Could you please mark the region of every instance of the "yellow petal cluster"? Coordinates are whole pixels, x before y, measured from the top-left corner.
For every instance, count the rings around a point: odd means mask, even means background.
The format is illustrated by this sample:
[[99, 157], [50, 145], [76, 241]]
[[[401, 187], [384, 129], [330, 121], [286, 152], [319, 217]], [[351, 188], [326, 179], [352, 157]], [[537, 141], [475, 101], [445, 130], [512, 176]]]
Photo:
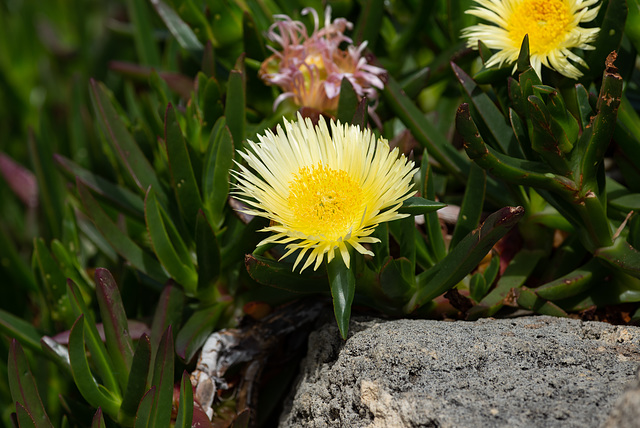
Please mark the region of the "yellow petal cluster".
[[246, 151], [239, 152], [244, 160], [233, 173], [237, 180], [234, 191], [235, 196], [249, 206], [244, 212], [251, 215], [267, 217], [272, 225], [262, 230], [273, 233], [258, 245], [271, 243], [287, 245], [283, 258], [298, 251], [293, 269], [304, 260], [301, 271], [312, 265], [317, 269], [325, 258], [330, 263], [338, 250], [348, 267], [350, 262], [349, 246], [363, 254], [374, 255], [363, 244], [379, 242], [370, 236], [378, 224], [406, 217], [397, 210], [414, 193], [412, 179], [415, 172], [414, 163], [398, 153], [398, 149], [391, 150], [386, 140], [377, 138], [368, 130], [362, 130], [357, 126], [330, 122], [329, 127], [323, 117], [315, 127], [310, 120], [299, 116], [296, 122], [284, 121], [284, 130], [279, 125], [275, 133], [270, 131], [258, 136], [259, 143], [248, 141]]
[[516, 63], [524, 36], [528, 34], [531, 64], [540, 77], [543, 65], [571, 78], [577, 79], [583, 74], [573, 63], [587, 67], [585, 61], [571, 50], [575, 48], [586, 50], [595, 49], [590, 44], [597, 36], [600, 28], [582, 28], [580, 24], [592, 21], [598, 13], [599, 6], [593, 7], [600, 0], [474, 0], [479, 5], [466, 12], [490, 23], [474, 25], [463, 30], [463, 36], [468, 38], [468, 47], [477, 48], [479, 39], [490, 48], [498, 51], [485, 64], [489, 66]]

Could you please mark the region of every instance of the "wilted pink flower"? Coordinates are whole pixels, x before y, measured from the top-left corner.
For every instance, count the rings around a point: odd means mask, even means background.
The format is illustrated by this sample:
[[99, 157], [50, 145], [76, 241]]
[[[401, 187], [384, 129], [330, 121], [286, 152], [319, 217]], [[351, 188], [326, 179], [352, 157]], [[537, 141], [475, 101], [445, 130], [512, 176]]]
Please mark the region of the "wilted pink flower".
[[[281, 52], [271, 48], [275, 53], [263, 62], [259, 74], [266, 83], [279, 86], [284, 92], [274, 101], [274, 108], [287, 98], [292, 98], [296, 104], [302, 107], [308, 107], [325, 112], [336, 112], [342, 79], [347, 78], [360, 98], [365, 97], [370, 100], [375, 100], [378, 96], [375, 88], [382, 89], [384, 85], [380, 76], [385, 73], [384, 69], [368, 64], [367, 59], [361, 54], [367, 45], [366, 41], [356, 47], [351, 39], [344, 35], [344, 31], [353, 27], [352, 23], [343, 18], [337, 18], [331, 21], [331, 7], [325, 9], [325, 19], [324, 28], [319, 29], [319, 20], [317, 12], [312, 8], [303, 8], [302, 15], [310, 13], [314, 19], [314, 33], [309, 37], [306, 28], [302, 22], [293, 20], [285, 15], [275, 15], [277, 21], [270, 27], [267, 37], [282, 47]], [[347, 50], [340, 49], [339, 45], [345, 41], [348, 45]]]

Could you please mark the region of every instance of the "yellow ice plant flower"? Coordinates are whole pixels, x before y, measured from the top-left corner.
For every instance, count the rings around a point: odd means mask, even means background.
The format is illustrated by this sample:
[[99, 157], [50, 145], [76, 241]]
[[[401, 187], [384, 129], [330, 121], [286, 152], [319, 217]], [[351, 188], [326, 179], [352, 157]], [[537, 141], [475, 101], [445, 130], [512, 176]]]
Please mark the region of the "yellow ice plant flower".
[[466, 12], [491, 23], [474, 25], [463, 30], [463, 36], [468, 38], [468, 46], [477, 48], [479, 40], [492, 49], [499, 50], [486, 63], [486, 67], [516, 62], [524, 36], [528, 34], [531, 65], [540, 77], [542, 64], [570, 78], [578, 79], [582, 74], [572, 62], [588, 67], [583, 59], [570, 50], [574, 48], [589, 50], [595, 49], [589, 43], [595, 40], [600, 28], [582, 28], [579, 24], [591, 21], [597, 16], [600, 5], [593, 7], [600, 0], [475, 0], [478, 6]]
[[377, 238], [370, 236], [378, 224], [407, 216], [397, 210], [414, 193], [412, 179], [415, 172], [414, 163], [398, 153], [398, 149], [390, 150], [387, 141], [355, 126], [331, 122], [329, 127], [323, 117], [315, 127], [308, 118], [304, 120], [298, 113], [298, 122], [284, 122], [285, 133], [279, 125], [275, 134], [269, 130], [258, 136], [259, 144], [248, 140], [246, 151], [239, 153], [248, 165], [237, 163], [238, 170], [232, 172], [237, 181], [234, 192], [237, 198], [250, 206], [243, 212], [271, 219], [271, 225], [262, 230], [275, 233], [262, 241], [259, 245], [270, 243], [285, 244], [287, 250], [283, 258], [299, 250], [293, 269], [307, 256], [301, 271], [313, 264], [316, 271], [325, 257], [330, 263], [338, 249], [347, 267], [350, 263], [349, 246], [362, 254], [374, 255], [362, 244], [380, 242]]

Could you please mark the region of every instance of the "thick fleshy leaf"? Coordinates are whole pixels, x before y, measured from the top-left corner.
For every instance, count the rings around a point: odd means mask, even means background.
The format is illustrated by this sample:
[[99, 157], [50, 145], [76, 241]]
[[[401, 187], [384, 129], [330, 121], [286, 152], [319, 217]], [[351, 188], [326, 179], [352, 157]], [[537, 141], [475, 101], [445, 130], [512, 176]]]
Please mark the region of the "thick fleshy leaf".
[[151, 21], [151, 14], [148, 6], [149, 2], [146, 0], [126, 0], [128, 15], [132, 22], [133, 34], [134, 41], [138, 57], [143, 65], [158, 67], [161, 65], [160, 60], [160, 54], [154, 36], [153, 27]]
[[397, 82], [390, 76], [384, 88], [383, 94], [386, 101], [390, 107], [410, 131], [420, 144], [427, 148], [429, 154], [445, 169], [461, 180], [467, 175], [469, 167], [468, 160], [463, 157], [434, 126], [402, 91]]
[[334, 313], [341, 336], [345, 341], [347, 338], [351, 311], [351, 307], [355, 293], [355, 276], [354, 269], [347, 267], [341, 254], [337, 254], [332, 261], [326, 264], [333, 302], [334, 309]]
[[[431, 251], [433, 256], [433, 260], [437, 262], [445, 257], [447, 253], [440, 221], [436, 212], [433, 212], [425, 214], [425, 228], [427, 235], [427, 246]], [[423, 176], [423, 194], [425, 194], [427, 199], [435, 199], [435, 187], [432, 166], [429, 165], [424, 155], [421, 168]]]
[[196, 251], [198, 266], [198, 297], [200, 301], [208, 301], [214, 298], [215, 292], [215, 284], [220, 274], [221, 264], [220, 248], [215, 234], [206, 218], [204, 212], [200, 211], [197, 216], [196, 229]]
[[397, 259], [393, 259], [389, 257], [380, 272], [378, 278], [383, 293], [390, 299], [398, 301], [403, 301], [407, 298], [415, 283], [415, 269], [410, 260], [403, 258]]
[[76, 181], [77, 188], [84, 206], [89, 216], [97, 228], [103, 236], [119, 254], [133, 266], [158, 281], [162, 282], [166, 281], [167, 276], [159, 263], [125, 234], [121, 230], [116, 224], [105, 212], [100, 206], [86, 186], [79, 181]]
[[363, 3], [359, 18], [354, 29], [352, 37], [356, 45], [360, 45], [362, 42], [367, 41], [369, 49], [373, 50], [376, 46], [382, 24], [384, 13], [384, 0], [374, 0]]
[[524, 209], [520, 207], [505, 207], [490, 215], [481, 226], [471, 232], [444, 258], [430, 269], [417, 276], [418, 290], [407, 305], [406, 310], [410, 312], [452, 288], [470, 272], [474, 269], [495, 244], [500, 239], [517, 224], [524, 214]]
[[583, 180], [585, 188], [594, 192], [598, 192], [598, 174], [604, 158], [604, 154], [608, 147], [616, 125], [617, 113], [621, 100], [623, 85], [622, 78], [614, 64], [617, 55], [614, 51], [607, 59], [607, 66], [604, 73], [597, 105], [597, 114], [588, 132], [584, 132], [579, 144], [576, 148], [580, 154], [580, 170], [575, 172]]
[[640, 278], [640, 252], [623, 239], [618, 238], [612, 246], [600, 248], [593, 254], [597, 257], [606, 261], [623, 272], [636, 278]]
[[230, 72], [227, 88], [226, 101], [224, 114], [226, 118], [227, 125], [232, 137], [234, 146], [238, 150], [242, 149], [245, 133], [246, 96], [245, 89], [245, 83], [244, 72], [241, 70], [235, 69]]
[[588, 290], [596, 284], [600, 284], [607, 272], [602, 263], [598, 259], [594, 258], [582, 266], [565, 275], [543, 285], [534, 290], [536, 294], [544, 299], [551, 300], [557, 300], [572, 297]]
[[224, 109], [222, 102], [222, 94], [220, 85], [216, 79], [212, 77], [209, 77], [204, 86], [202, 93], [199, 95], [198, 99], [203, 116], [204, 123], [202, 127], [208, 129], [223, 115]]
[[597, 23], [601, 18], [600, 31], [594, 42], [590, 43], [595, 49], [591, 50], [585, 52], [585, 61], [589, 66], [581, 80], [586, 84], [599, 76], [605, 67], [605, 62], [608, 55], [614, 50], [618, 50], [625, 30], [625, 25], [628, 9], [626, 0], [611, 0], [606, 3], [606, 8], [602, 7], [596, 20]]
[[480, 273], [475, 273], [470, 279], [469, 286], [469, 290], [470, 298], [476, 302], [478, 302], [482, 300], [489, 288], [486, 280], [484, 276]]
[[462, 203], [449, 248], [452, 249], [469, 233], [478, 226], [481, 218], [484, 201], [486, 186], [486, 172], [475, 163], [471, 167], [469, 176]]
[[352, 85], [347, 78], [343, 78], [341, 84], [337, 114], [336, 118], [342, 123], [350, 123], [356, 112], [359, 102], [358, 96]]
[[105, 340], [107, 347], [121, 390], [124, 390], [128, 382], [128, 376], [131, 366], [133, 355], [133, 345], [128, 328], [128, 322], [118, 287], [112, 275], [107, 269], [101, 268], [97, 268], [95, 272], [95, 277], [97, 301], [99, 306], [105, 335]]
[[434, 201], [421, 197], [412, 197], [404, 201], [402, 205], [398, 210], [398, 212], [408, 214], [415, 215], [426, 214], [437, 210], [446, 206], [446, 204]]
[[145, 333], [139, 340], [133, 357], [127, 385], [123, 397], [118, 418], [119, 421], [130, 426], [135, 418], [138, 407], [144, 394], [148, 388], [148, 378], [151, 361], [151, 341]]
[[[51, 160], [53, 156], [53, 147], [49, 140], [46, 140], [43, 135], [37, 136], [30, 130], [27, 140], [30, 158], [37, 181], [38, 192], [37, 193], [44, 215], [44, 219], [53, 235], [54, 236], [59, 236], [60, 226], [59, 222], [63, 215], [63, 204], [64, 198], [62, 194], [63, 190], [59, 177]], [[46, 131], [42, 130], [41, 134]]]
[[13, 425], [17, 428], [38, 428], [32, 416], [29, 412], [20, 402], [16, 402], [16, 414], [17, 424], [15, 420]]
[[180, 391], [178, 409], [175, 424], [175, 428], [191, 428], [192, 426], [194, 402], [193, 397], [193, 389], [188, 372], [184, 371], [180, 385]]
[[194, 294], [197, 287], [197, 273], [188, 250], [177, 229], [157, 199], [153, 189], [149, 189], [145, 201], [145, 218], [150, 238], [156, 255], [161, 264], [174, 279], [183, 286], [189, 294]]
[[495, 287], [480, 303], [469, 310], [467, 318], [473, 320], [483, 317], [493, 316], [504, 304], [504, 300], [508, 295], [511, 290], [521, 287], [531, 274], [533, 270], [544, 255], [543, 250], [532, 250], [524, 249], [516, 254], [507, 267], [498, 281]]
[[501, 152], [506, 154], [517, 155], [521, 153], [519, 147], [513, 133], [504, 116], [487, 94], [483, 92], [472, 78], [465, 73], [462, 69], [452, 62], [451, 65], [458, 79], [470, 100], [470, 102], [474, 109], [473, 116], [477, 119], [481, 117], [482, 121], [476, 120], [476, 124], [480, 127], [484, 135], [491, 136], [487, 143]]
[[165, 118], [165, 140], [169, 165], [171, 173], [173, 187], [180, 211], [185, 222], [189, 230], [194, 230], [197, 212], [202, 208], [202, 202], [200, 193], [191, 162], [186, 142], [179, 125], [178, 119], [173, 107], [170, 103], [166, 109]]
[[456, 128], [464, 139], [465, 149], [469, 157], [481, 167], [496, 176], [508, 182], [530, 186], [572, 195], [575, 187], [573, 181], [561, 175], [555, 174], [545, 163], [528, 161], [502, 154], [485, 145], [483, 140], [469, 113], [469, 108], [467, 104], [463, 104], [459, 107], [456, 117]]
[[72, 328], [69, 339], [69, 353], [72, 373], [76, 386], [86, 401], [95, 408], [102, 407], [107, 414], [116, 417], [120, 406], [119, 400], [106, 390], [103, 386], [98, 384], [91, 373], [85, 350], [84, 335], [84, 330], [85, 320], [82, 314]]
[[152, 386], [145, 394], [139, 404], [136, 414], [134, 428], [155, 428], [153, 418], [154, 412], [153, 414], [156, 392], [156, 387]]
[[532, 290], [524, 286], [514, 289], [514, 295], [519, 306], [532, 311], [538, 314], [559, 317], [567, 317], [568, 315], [565, 311], [553, 303], [546, 300], [540, 297]]
[[204, 46], [202, 45], [193, 31], [180, 17], [171, 7], [161, 0], [151, 0], [151, 4], [152, 4], [170, 32], [178, 42], [182, 48], [190, 52], [195, 55], [200, 55], [204, 49]]
[[59, 343], [53, 339], [47, 336], [43, 336], [40, 342], [42, 350], [47, 357], [48, 358], [58, 364], [58, 366], [65, 370], [68, 375], [71, 375], [70, 359], [69, 356], [68, 348]]
[[157, 427], [170, 425], [173, 396], [174, 356], [175, 354], [172, 327], [169, 326], [161, 339], [155, 358], [153, 369], [152, 386], [156, 386], [156, 396], [153, 403], [152, 418], [152, 425]]
[[183, 290], [170, 279], [165, 286], [157, 303], [151, 329], [151, 337], [152, 349], [157, 347], [160, 341], [162, 335], [170, 324], [176, 328], [180, 325], [181, 321], [182, 313], [185, 302], [185, 296]]
[[4, 310], [0, 309], [0, 330], [8, 337], [18, 339], [21, 344], [23, 344], [32, 350], [40, 351], [40, 341], [41, 335], [35, 327], [30, 323]]
[[162, 195], [161, 199], [166, 201], [154, 169], [139, 147], [131, 134], [127, 129], [114, 105], [108, 90], [102, 83], [91, 80], [90, 92], [94, 110], [101, 128], [112, 149], [118, 155], [119, 160], [129, 177], [142, 194], [146, 191], [150, 185]]
[[92, 421], [91, 428], [106, 428], [106, 426], [102, 412], [102, 408], [98, 408], [96, 412]]
[[35, 380], [29, 368], [27, 360], [21, 347], [17, 340], [13, 339], [11, 342], [7, 371], [12, 400], [22, 405], [23, 416], [18, 415], [19, 419], [28, 417], [33, 423], [34, 428], [54, 428], [46, 413], [36, 386]]
[[250, 276], [256, 281], [261, 284], [285, 290], [296, 293], [321, 293], [327, 291], [327, 284], [325, 274], [317, 272], [310, 273], [307, 269], [303, 273], [292, 272], [292, 264], [279, 262], [262, 256], [247, 254], [245, 257], [245, 266]]
[[227, 203], [229, 188], [230, 175], [229, 172], [233, 164], [234, 148], [232, 137], [224, 117], [221, 117], [215, 124], [211, 133], [204, 163], [202, 182], [204, 205], [208, 216], [212, 224], [216, 231], [220, 230], [224, 221], [224, 209]]
[[[85, 302], [77, 285], [70, 280], [67, 280], [67, 293], [71, 307], [75, 315], [79, 317], [83, 317], [85, 323], [82, 328], [83, 332], [81, 337], [83, 350], [85, 342], [92, 356], [92, 361], [103, 383], [108, 390], [114, 392], [119, 391], [119, 385], [115, 375], [114, 366], [101, 337], [97, 329], [95, 321]], [[69, 347], [71, 343], [72, 328], [69, 338]], [[78, 324], [77, 319], [74, 326]]]
[[416, 253], [416, 247], [417, 231], [415, 223], [415, 219], [411, 216], [388, 223], [389, 225], [389, 229], [399, 246], [399, 257], [404, 258], [410, 262], [413, 271], [415, 271]]
[[33, 262], [38, 269], [34, 271], [41, 273], [41, 283], [44, 288], [42, 292], [46, 300], [52, 316], [53, 320], [63, 321], [69, 325], [72, 323], [75, 317], [70, 310], [66, 295], [66, 278], [58, 263], [53, 257], [42, 238], [36, 238], [34, 242]]
[[181, 359], [187, 363], [189, 363], [214, 329], [222, 313], [228, 307], [224, 304], [219, 303], [198, 310], [189, 318], [177, 334], [176, 341], [176, 352]]

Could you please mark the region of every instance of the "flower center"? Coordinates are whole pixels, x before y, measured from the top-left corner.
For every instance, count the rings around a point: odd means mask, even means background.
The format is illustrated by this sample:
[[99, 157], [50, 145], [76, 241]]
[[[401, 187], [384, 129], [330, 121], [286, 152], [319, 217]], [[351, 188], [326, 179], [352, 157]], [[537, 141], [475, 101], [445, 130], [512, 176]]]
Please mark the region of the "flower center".
[[310, 167], [301, 167], [289, 184], [289, 191], [288, 204], [299, 224], [299, 229], [310, 235], [322, 235], [330, 239], [337, 239], [344, 236], [361, 220], [362, 214], [361, 209], [363, 201], [361, 186], [343, 170], [336, 170], [319, 163]]
[[525, 35], [529, 35], [530, 53], [535, 54], [543, 54], [558, 48], [558, 43], [562, 42], [568, 32], [568, 28], [571, 21], [571, 12], [563, 0], [525, 0], [515, 7], [507, 23], [507, 31], [512, 42], [519, 48]]

